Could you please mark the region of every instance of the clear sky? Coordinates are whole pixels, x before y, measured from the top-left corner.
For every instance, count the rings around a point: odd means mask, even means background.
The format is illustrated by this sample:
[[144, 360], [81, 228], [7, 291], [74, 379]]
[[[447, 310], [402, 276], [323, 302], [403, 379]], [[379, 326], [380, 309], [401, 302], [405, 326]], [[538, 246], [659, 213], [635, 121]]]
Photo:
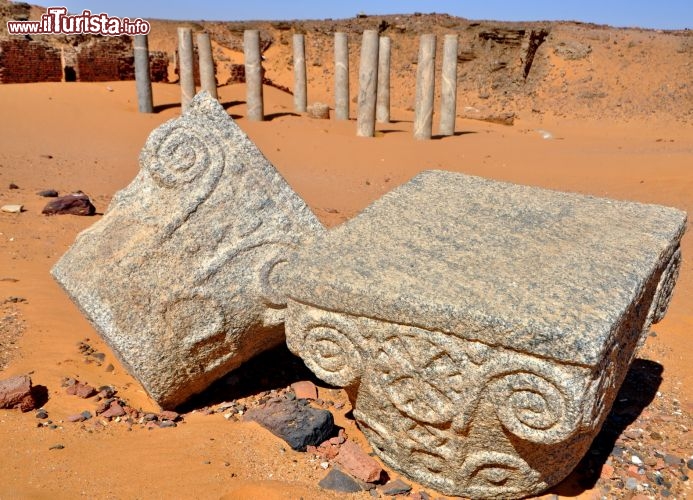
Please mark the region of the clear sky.
[[[67, 7], [70, 12], [78, 13], [85, 9], [95, 13], [104, 12], [112, 16], [194, 20], [304, 19], [347, 18], [362, 12], [368, 14], [424, 13], [437, 12], [473, 19], [520, 21], [545, 20], [572, 20], [617, 26], [633, 26], [662, 29], [693, 29], [693, 0], [471, 0], [401, 0], [356, 0], [352, 1], [316, 0], [254, 0], [232, 1], [203, 0], [187, 1], [163, 0], [116, 0], [112, 1], [96, 0], [55, 0], [50, 5]], [[51, 0], [34, 0], [30, 3], [47, 3]]]

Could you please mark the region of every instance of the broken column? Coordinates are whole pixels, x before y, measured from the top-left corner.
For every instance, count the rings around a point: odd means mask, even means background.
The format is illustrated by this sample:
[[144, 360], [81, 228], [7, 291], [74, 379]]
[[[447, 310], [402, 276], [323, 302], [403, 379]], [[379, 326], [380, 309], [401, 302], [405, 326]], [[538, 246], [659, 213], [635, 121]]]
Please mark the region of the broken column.
[[193, 69], [193, 51], [192, 32], [191, 28], [186, 28], [182, 27], [178, 29], [178, 35], [179, 43], [178, 48], [179, 70], [179, 80], [181, 91], [181, 112], [184, 113], [186, 112], [190, 103], [196, 92]]
[[373, 137], [375, 132], [376, 97], [378, 76], [378, 64], [379, 38], [377, 30], [367, 30], [363, 32], [362, 41], [359, 74], [359, 88], [358, 103], [357, 126], [357, 135], [364, 137]]
[[349, 120], [349, 60], [348, 37], [346, 33], [338, 32], [334, 34], [335, 80], [335, 118], [339, 120]]
[[142, 113], [153, 113], [153, 107], [152, 88], [151, 81], [148, 42], [148, 35], [134, 35], [134, 57], [135, 75], [138, 100], [138, 110]]
[[247, 114], [250, 120], [260, 121], [264, 120], [263, 80], [264, 72], [262, 65], [261, 51], [260, 46], [260, 35], [258, 30], [244, 30], [244, 46], [245, 68], [246, 90]]
[[216, 100], [203, 91], [192, 102], [187, 113], [158, 127], [149, 137], [140, 155], [141, 171], [128, 187], [117, 193], [103, 218], [81, 234], [52, 270], [52, 274], [150, 396], [164, 408], [174, 408], [256, 354], [284, 341], [283, 326], [286, 298], [279, 289], [289, 252], [324, 229], [309, 209]]
[[305, 45], [304, 34], [293, 34], [293, 54], [294, 76], [294, 107], [295, 111], [301, 113], [306, 112], [307, 108], [307, 82], [305, 52]]
[[434, 101], [435, 81], [435, 64], [436, 36], [431, 34], [421, 35], [418, 58], [416, 88], [414, 127], [414, 138], [422, 140], [430, 139], [432, 136], [432, 122]]
[[390, 120], [390, 69], [391, 45], [389, 37], [379, 37], [378, 74], [377, 97], [376, 118], [379, 123], [388, 123]]
[[499, 182], [449, 172], [427, 171], [372, 204], [357, 216], [300, 248], [283, 280], [288, 299], [286, 326], [287, 344], [317, 376], [329, 384], [345, 388], [351, 399], [354, 417], [375, 452], [389, 466], [416, 481], [451, 496], [478, 498], [521, 498], [539, 493], [564, 479], [584, 455], [605, 419], [639, 345], [647, 337], [650, 326], [664, 317], [681, 264], [680, 241], [686, 226], [686, 214], [673, 208], [597, 198]]
[[209, 93], [214, 99], [218, 98], [217, 89], [217, 84], [211, 42], [209, 33], [203, 33], [197, 33], [197, 42], [199, 63], [201, 88]]
[[445, 35], [444, 42], [442, 69], [441, 92], [440, 117], [440, 134], [444, 136], [449, 136], [454, 135], [456, 114], [457, 80], [457, 64], [458, 36], [454, 35]]

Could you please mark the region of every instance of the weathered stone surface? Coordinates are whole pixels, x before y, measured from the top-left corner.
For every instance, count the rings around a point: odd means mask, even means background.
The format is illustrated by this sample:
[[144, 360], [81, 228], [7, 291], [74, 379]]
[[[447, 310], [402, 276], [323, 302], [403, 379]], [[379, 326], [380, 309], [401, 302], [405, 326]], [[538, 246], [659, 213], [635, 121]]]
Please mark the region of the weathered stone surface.
[[289, 296], [286, 326], [288, 344], [323, 381], [348, 388], [357, 421], [382, 461], [409, 477], [445, 493], [478, 498], [519, 497], [537, 493], [564, 478], [582, 457], [604, 420], [637, 348], [652, 323], [659, 321], [665, 313], [680, 266], [679, 243], [685, 227], [685, 213], [672, 208], [603, 199], [496, 182], [460, 174], [427, 171], [374, 203], [357, 217], [303, 247], [293, 259], [284, 281]]
[[172, 408], [256, 354], [283, 341], [284, 295], [276, 288], [287, 252], [306, 238], [324, 230], [313, 214], [217, 102], [204, 92], [197, 95], [186, 114], [159, 127], [150, 136], [140, 156], [141, 171], [128, 187], [116, 194], [104, 218], [79, 235], [75, 243], [53, 268], [53, 275], [152, 397], [165, 408]]
[[313, 408], [301, 402], [285, 400], [270, 401], [262, 407], [249, 410], [245, 415], [243, 419], [257, 422], [275, 435], [288, 443], [292, 449], [299, 451], [305, 451], [309, 445], [316, 446], [328, 439], [334, 428], [333, 416], [329, 411]]
[[96, 210], [89, 197], [85, 194], [81, 192], [77, 192], [64, 196], [58, 197], [52, 200], [43, 208], [42, 213], [46, 215], [60, 215], [67, 214], [71, 215], [88, 216], [94, 215]]
[[0, 409], [9, 409], [18, 408], [23, 412], [30, 411], [36, 407], [36, 403], [33, 395], [31, 378], [25, 375], [23, 376], [16, 376], [0, 381]]

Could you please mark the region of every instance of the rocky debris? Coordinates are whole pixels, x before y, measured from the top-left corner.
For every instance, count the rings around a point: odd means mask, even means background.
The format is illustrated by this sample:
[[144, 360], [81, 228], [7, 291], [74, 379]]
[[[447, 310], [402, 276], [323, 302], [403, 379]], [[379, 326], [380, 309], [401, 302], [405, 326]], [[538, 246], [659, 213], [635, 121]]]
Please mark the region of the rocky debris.
[[593, 50], [590, 46], [577, 41], [569, 40], [567, 41], [559, 42], [554, 49], [554, 53], [560, 57], [567, 60], [577, 60], [586, 58]]
[[307, 405], [307, 401], [293, 401], [276, 398], [259, 407], [250, 410], [244, 415], [244, 420], [255, 421], [277, 436], [284, 440], [296, 451], [306, 451], [308, 445], [317, 445], [329, 438], [333, 431], [334, 425], [333, 415], [328, 411], [314, 408]]
[[87, 410], [85, 410], [80, 413], [68, 416], [67, 421], [75, 423], [76, 422], [82, 422], [90, 419], [94, 417], [93, 416], [91, 412]]
[[328, 473], [318, 484], [322, 488], [328, 490], [347, 493], [353, 493], [361, 491], [365, 491], [369, 489], [368, 485], [361, 482], [340, 470], [339, 468], [333, 468]]
[[18, 185], [14, 183], [10, 183], [8, 187], [9, 187], [10, 190], [15, 190], [19, 189], [19, 187]]
[[48, 414], [46, 410], [42, 408], [41, 408], [36, 412], [35, 417], [39, 419], [46, 419], [48, 418]]
[[14, 303], [12, 304], [21, 303], [25, 303], [27, 302], [26, 298], [17, 296], [9, 296], [8, 298], [4, 300], [3, 304], [8, 303]]
[[78, 349], [85, 358], [84, 362], [88, 364], [93, 363], [97, 363], [95, 364], [100, 367], [105, 360], [106, 354], [95, 350], [89, 343], [89, 339], [87, 338], [82, 341], [79, 341], [77, 344]]
[[28, 412], [36, 407], [36, 403], [33, 392], [32, 380], [29, 376], [25, 375], [16, 376], [0, 381], [0, 409], [13, 409], [17, 408], [24, 412]]
[[317, 102], [312, 104], [307, 107], [307, 116], [311, 118], [318, 119], [329, 119], [330, 116], [329, 111], [329, 105], [321, 102]]
[[88, 384], [80, 382], [74, 379], [65, 379], [63, 385], [66, 389], [66, 394], [77, 396], [84, 399], [87, 399], [93, 396], [97, 393], [96, 389]]
[[293, 390], [297, 399], [307, 399], [314, 400], [318, 399], [318, 394], [317, 387], [312, 382], [308, 381], [299, 381], [290, 385]]
[[0, 211], [7, 213], [20, 213], [24, 211], [24, 206], [20, 204], [8, 204], [1, 207], [0, 206]]
[[67, 195], [58, 197], [51, 201], [43, 208], [42, 213], [46, 215], [62, 215], [66, 214], [82, 216], [91, 216], [95, 214], [96, 210], [89, 197], [80, 191]]
[[61, 444], [56, 444], [49, 447], [49, 450], [61, 450], [65, 448], [65, 446]]
[[470, 119], [505, 125], [511, 126], [514, 124], [515, 116], [514, 112], [497, 111], [485, 109], [481, 109], [467, 106], [462, 111], [459, 116], [466, 119]]
[[392, 496], [403, 495], [409, 493], [412, 489], [411, 485], [407, 484], [399, 478], [389, 482], [380, 488], [379, 489], [380, 493], [387, 496]]
[[37, 193], [38, 196], [45, 197], [49, 197], [54, 198], [59, 196], [59, 194], [57, 190], [51, 189], [45, 189], [47, 190], [42, 190], [38, 192]]
[[335, 462], [339, 464], [348, 472], [355, 477], [365, 482], [375, 482], [379, 481], [383, 470], [379, 463], [374, 459], [363, 451], [361, 447], [353, 441], [347, 440], [340, 447]]
[[684, 460], [690, 453], [690, 431], [693, 427], [693, 416], [682, 409], [674, 397], [657, 391], [661, 380], [661, 365], [648, 360], [636, 359], [599, 434], [569, 479], [584, 488], [594, 489], [601, 497], [618, 498], [630, 495], [643, 495], [649, 498], [685, 498], [688, 493], [690, 472]]
[[126, 413], [122, 406], [116, 401], [112, 401], [107, 409], [101, 413], [101, 416], [105, 418], [113, 418], [120, 417], [126, 415]]

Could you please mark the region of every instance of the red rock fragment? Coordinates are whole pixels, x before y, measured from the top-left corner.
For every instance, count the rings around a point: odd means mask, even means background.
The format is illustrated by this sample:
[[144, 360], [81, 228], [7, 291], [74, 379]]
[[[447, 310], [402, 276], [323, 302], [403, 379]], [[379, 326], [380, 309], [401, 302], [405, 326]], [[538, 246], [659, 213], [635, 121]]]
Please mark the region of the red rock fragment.
[[0, 381], [0, 408], [7, 409], [19, 408], [23, 412], [30, 411], [36, 407], [36, 403], [32, 393], [32, 382], [30, 377], [25, 375], [13, 377]]
[[291, 388], [293, 389], [297, 399], [309, 399], [313, 400], [317, 399], [318, 395], [317, 387], [313, 383], [309, 381], [299, 381], [291, 384]]
[[339, 464], [349, 473], [355, 477], [366, 482], [375, 482], [379, 480], [383, 470], [376, 460], [375, 460], [363, 451], [360, 446], [353, 442], [347, 440], [341, 446], [335, 461]]
[[96, 390], [91, 386], [87, 384], [81, 382], [77, 382], [77, 383], [66, 388], [66, 393], [69, 395], [75, 395], [81, 398], [86, 399], [96, 394]]
[[115, 401], [111, 403], [109, 408], [101, 414], [102, 417], [107, 418], [114, 418], [126, 415], [126, 411], [122, 408], [118, 402]]
[[52, 200], [43, 208], [42, 213], [46, 215], [66, 214], [86, 216], [94, 215], [96, 209], [87, 195], [81, 192], [78, 192], [56, 198]]
[[159, 420], [166, 420], [175, 422], [176, 421], [180, 418], [180, 416], [177, 412], [173, 411], [165, 410], [167, 411], [162, 411], [159, 415]]

